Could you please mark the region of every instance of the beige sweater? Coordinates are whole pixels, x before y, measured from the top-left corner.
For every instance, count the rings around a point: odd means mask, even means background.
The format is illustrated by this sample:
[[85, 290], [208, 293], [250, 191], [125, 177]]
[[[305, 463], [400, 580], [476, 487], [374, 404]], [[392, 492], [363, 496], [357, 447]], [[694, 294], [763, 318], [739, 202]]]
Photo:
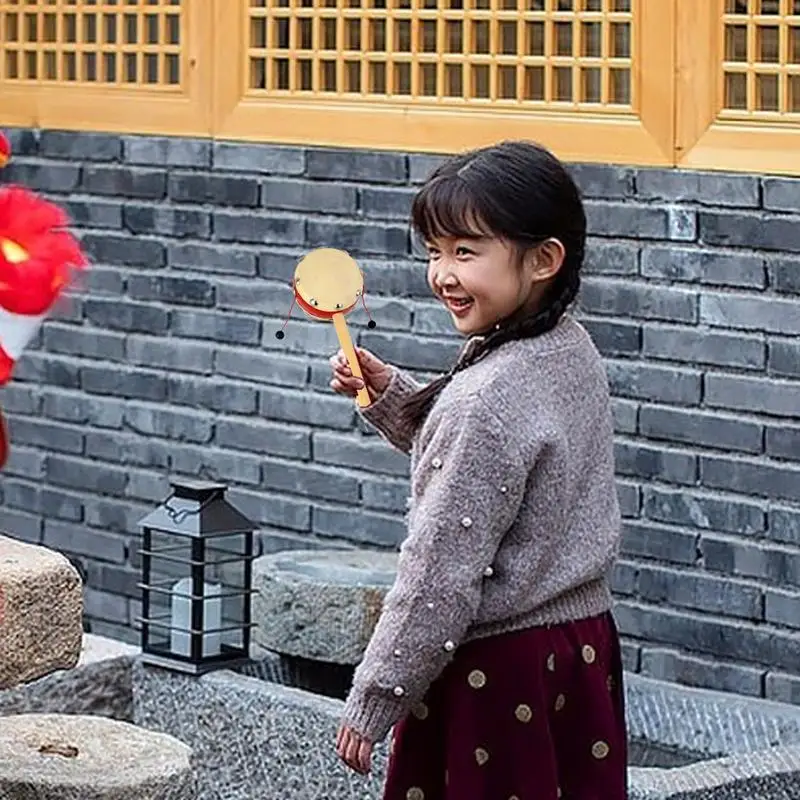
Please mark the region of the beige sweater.
[[381, 617], [355, 677], [342, 721], [376, 743], [420, 701], [451, 659], [456, 648], [465, 641], [539, 625], [586, 618], [611, 609], [608, 576], [617, 553], [621, 527], [614, 473], [612, 416], [608, 384], [600, 356], [583, 327], [567, 314], [556, 328], [538, 338], [509, 342], [453, 378], [418, 431], [399, 426], [397, 412], [402, 397], [419, 387], [399, 369], [380, 399], [363, 414], [393, 446], [411, 454], [411, 500], [407, 537], [401, 548], [396, 583], [386, 597]]

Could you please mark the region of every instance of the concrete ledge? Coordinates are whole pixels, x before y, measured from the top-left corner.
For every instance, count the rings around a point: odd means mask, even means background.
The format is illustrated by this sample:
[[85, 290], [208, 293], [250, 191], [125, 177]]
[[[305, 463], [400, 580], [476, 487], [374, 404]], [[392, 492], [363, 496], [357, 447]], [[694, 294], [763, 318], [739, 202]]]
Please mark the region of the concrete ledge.
[[60, 670], [26, 684], [0, 692], [0, 716], [28, 713], [60, 713], [104, 716], [123, 721], [133, 721], [133, 704], [131, 668], [138, 648], [113, 640], [85, 634], [80, 658], [77, 666], [71, 669]]
[[800, 795], [800, 747], [779, 747], [751, 753], [741, 753], [732, 757], [704, 762], [677, 769], [661, 770], [632, 769], [630, 775], [630, 800], [796, 800]]
[[663, 746], [702, 754], [709, 758], [764, 750], [774, 746], [800, 744], [800, 707], [715, 691], [681, 686], [627, 673], [625, 677], [629, 738], [657, 743]]
[[339, 701], [228, 671], [222, 671], [195, 678], [144, 665], [137, 659], [133, 666], [134, 724], [192, 742], [195, 757], [197, 789], [196, 800], [252, 800], [256, 798], [280, 798], [286, 800], [371, 800], [380, 796], [387, 758], [386, 746], [376, 748], [373, 776], [365, 779], [358, 776], [340, 762], [333, 748], [342, 705]]
[[78, 666], [82, 666], [122, 657], [130, 658], [139, 654], [141, 650], [140, 647], [106, 637], [85, 633], [84, 632]]
[[56, 713], [94, 715], [125, 721], [132, 721], [133, 713], [132, 679], [131, 675], [132, 659], [123, 657], [80, 666], [70, 670], [57, 672], [27, 684], [0, 693], [0, 717], [16, 714], [33, 713]]

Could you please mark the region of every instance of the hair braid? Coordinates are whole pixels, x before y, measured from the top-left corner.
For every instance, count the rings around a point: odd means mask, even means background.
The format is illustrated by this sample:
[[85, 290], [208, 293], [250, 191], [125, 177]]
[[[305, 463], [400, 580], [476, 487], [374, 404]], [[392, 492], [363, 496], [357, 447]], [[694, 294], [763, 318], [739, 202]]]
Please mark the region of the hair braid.
[[446, 374], [436, 379], [414, 394], [405, 404], [402, 412], [406, 420], [414, 424], [420, 424], [430, 411], [436, 399], [457, 373], [473, 365], [502, 345], [511, 341], [539, 336], [553, 329], [559, 322], [577, 295], [580, 287], [580, 275], [578, 270], [566, 269], [560, 273], [554, 284], [550, 302], [540, 311], [534, 314], [507, 320], [506, 324], [501, 324], [491, 333], [486, 336], [471, 338], [461, 352], [456, 362]]

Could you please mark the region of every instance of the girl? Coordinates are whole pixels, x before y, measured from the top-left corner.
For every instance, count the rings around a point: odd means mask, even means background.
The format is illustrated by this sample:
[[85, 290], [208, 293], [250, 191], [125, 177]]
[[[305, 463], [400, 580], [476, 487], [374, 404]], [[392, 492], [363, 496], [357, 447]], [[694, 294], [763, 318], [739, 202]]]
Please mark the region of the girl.
[[[363, 414], [394, 447], [411, 454], [412, 473], [408, 536], [401, 549], [396, 581], [353, 682], [336, 745], [342, 760], [362, 774], [370, 770], [372, 747], [395, 727], [384, 800], [619, 800], [626, 797], [626, 741], [620, 649], [608, 579], [617, 551], [621, 525], [615, 485], [610, 397], [603, 364], [587, 333], [567, 312], [578, 291], [587, 225], [579, 191], [561, 163], [543, 148], [525, 142], [507, 142], [452, 158], [433, 173], [413, 202], [412, 223], [429, 251], [428, 281], [435, 296], [448, 307], [455, 329], [469, 338], [454, 368], [424, 388], [363, 349], [358, 352], [366, 386], [375, 401]], [[351, 395], [364, 384], [352, 376], [341, 353], [332, 359], [334, 391]]]

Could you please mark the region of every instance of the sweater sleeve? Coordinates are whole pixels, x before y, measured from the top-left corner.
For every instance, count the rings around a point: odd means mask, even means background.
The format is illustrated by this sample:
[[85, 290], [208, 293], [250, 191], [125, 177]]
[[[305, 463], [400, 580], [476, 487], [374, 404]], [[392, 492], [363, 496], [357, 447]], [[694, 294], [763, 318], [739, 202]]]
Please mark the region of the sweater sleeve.
[[413, 440], [418, 428], [402, 421], [399, 412], [403, 402], [409, 395], [419, 390], [422, 386], [405, 372], [393, 366], [393, 374], [390, 382], [379, 399], [360, 412], [366, 421], [373, 425], [388, 442], [400, 451], [408, 454], [411, 450]]
[[484, 581], [491, 580], [491, 568], [504, 535], [516, 519], [524, 493], [528, 473], [512, 432], [505, 429], [491, 408], [474, 394], [465, 407], [459, 407], [457, 419], [443, 417], [425, 449], [414, 475], [416, 503], [410, 515], [409, 534], [400, 554], [395, 584], [385, 598], [382, 614], [356, 674], [345, 706], [343, 722], [374, 743], [384, 740], [391, 727], [403, 718], [423, 697], [453, 656], [475, 618], [481, 601]]

